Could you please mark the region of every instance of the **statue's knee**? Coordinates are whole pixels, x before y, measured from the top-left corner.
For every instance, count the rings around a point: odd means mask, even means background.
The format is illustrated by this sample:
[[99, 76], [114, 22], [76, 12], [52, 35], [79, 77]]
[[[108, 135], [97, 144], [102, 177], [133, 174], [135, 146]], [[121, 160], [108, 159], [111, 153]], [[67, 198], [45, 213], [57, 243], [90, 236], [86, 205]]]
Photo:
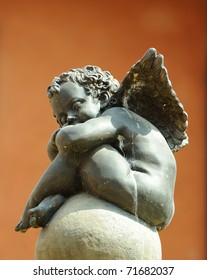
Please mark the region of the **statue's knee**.
[[55, 141], [58, 148], [58, 151], [67, 151], [69, 148], [70, 141], [68, 135], [64, 130], [64, 128], [62, 128], [58, 133], [56, 137], [56, 140]]

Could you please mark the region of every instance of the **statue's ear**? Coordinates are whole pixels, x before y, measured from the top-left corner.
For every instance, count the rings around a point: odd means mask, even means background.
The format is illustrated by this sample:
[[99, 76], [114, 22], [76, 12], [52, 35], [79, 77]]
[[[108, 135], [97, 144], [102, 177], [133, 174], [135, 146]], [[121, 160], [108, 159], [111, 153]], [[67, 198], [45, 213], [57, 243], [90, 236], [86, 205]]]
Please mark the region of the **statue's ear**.
[[109, 102], [110, 98], [109, 100], [109, 94], [107, 93], [102, 93], [100, 97], [99, 96], [100, 104], [101, 109], [105, 108]]

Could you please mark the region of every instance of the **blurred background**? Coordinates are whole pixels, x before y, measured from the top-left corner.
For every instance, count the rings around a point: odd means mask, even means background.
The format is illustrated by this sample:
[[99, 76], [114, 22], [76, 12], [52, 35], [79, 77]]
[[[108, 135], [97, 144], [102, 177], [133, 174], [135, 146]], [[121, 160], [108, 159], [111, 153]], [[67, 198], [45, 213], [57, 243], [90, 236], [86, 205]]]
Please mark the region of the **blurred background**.
[[204, 83], [205, 67], [205, 5], [204, 0], [185, 0], [181, 1], [169, 0], [146, 1], [132, 0], [124, 1], [112, 0], [108, 1], [78, 0], [43, 1], [37, 0], [20, 0], [1, 3], [0, 18], [0, 124], [1, 133], [0, 146], [1, 172], [0, 181], [0, 259], [34, 259], [34, 249], [39, 230], [33, 229], [24, 234], [14, 232], [14, 228], [19, 219], [28, 196], [49, 162], [46, 151], [47, 142], [52, 133], [57, 127], [46, 94], [47, 87], [54, 77], [71, 68], [82, 67], [88, 64], [96, 65], [111, 72], [120, 82], [132, 65], [141, 58], [148, 48], [153, 47], [163, 54], [170, 79], [177, 94], [189, 115], [189, 124], [188, 133], [190, 141], [189, 145], [175, 154], [178, 168], [175, 196], [176, 211], [174, 218], [169, 227], [160, 233], [163, 251], [163, 259], [206, 259], [206, 210], [205, 159], [206, 155], [205, 136], [205, 87]]

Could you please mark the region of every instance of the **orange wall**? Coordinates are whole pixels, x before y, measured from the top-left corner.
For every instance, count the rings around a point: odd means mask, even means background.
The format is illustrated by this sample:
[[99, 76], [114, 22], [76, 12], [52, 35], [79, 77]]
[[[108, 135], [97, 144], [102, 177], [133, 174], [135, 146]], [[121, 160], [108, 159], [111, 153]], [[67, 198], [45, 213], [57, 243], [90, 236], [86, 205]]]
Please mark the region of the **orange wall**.
[[18, 0], [20, 1], [5, 1], [1, 4], [0, 17], [1, 22], [0, 67], [0, 116], [1, 138], [0, 152], [1, 180], [0, 213], [1, 217], [0, 230], [0, 259], [33, 259], [35, 243], [39, 230], [31, 230], [24, 234], [14, 232], [14, 227], [20, 216], [27, 198], [32, 189], [49, 162], [46, 153], [46, 144], [52, 132], [57, 126], [53, 118], [46, 95], [46, 88], [53, 77], [70, 68], [81, 67], [87, 64], [93, 64], [110, 71], [120, 81], [133, 63], [141, 57], [149, 47], [154, 47], [165, 56], [165, 63], [175, 90], [189, 115], [189, 127], [188, 132], [191, 144], [176, 154], [178, 171], [175, 198], [176, 212], [171, 225], [161, 233], [164, 259], [206, 259], [205, 239], [206, 235], [205, 226], [206, 215], [205, 198], [205, 180], [204, 119], [205, 115], [204, 108], [204, 53], [205, 49], [204, 38], [204, 0], [193, 1], [189, 0], [177, 1], [173, 0], [141, 1], [136, 0], [120, 1], [116, 0], [106, 1], [71, 1], [65, 0], [35, 1]]

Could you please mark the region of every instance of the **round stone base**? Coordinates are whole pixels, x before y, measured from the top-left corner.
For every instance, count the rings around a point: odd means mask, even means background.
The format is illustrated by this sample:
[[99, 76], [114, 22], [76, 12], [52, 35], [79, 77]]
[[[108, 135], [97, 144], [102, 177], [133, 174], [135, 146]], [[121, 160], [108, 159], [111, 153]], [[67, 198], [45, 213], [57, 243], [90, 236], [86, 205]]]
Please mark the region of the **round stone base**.
[[45, 259], [50, 260], [146, 260], [144, 259], [154, 260], [161, 259], [161, 245], [158, 233], [154, 227], [151, 227], [136, 217], [109, 203], [85, 193], [80, 193], [68, 199], [60, 209], [58, 210], [49, 223], [40, 233], [36, 245], [35, 258], [41, 260]]

